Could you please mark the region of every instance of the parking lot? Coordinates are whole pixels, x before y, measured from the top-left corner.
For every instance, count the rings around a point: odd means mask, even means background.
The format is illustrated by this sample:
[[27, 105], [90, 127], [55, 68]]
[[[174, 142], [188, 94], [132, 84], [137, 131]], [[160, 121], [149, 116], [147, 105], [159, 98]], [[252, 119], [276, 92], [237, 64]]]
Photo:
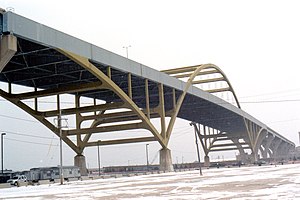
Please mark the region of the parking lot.
[[199, 176], [199, 170], [188, 171], [125, 177], [66, 182], [63, 186], [58, 183], [35, 186], [19, 187], [0, 189], [0, 199], [97, 199], [107, 199], [111, 200], [116, 199], [300, 199], [300, 164], [286, 164], [284, 165], [270, 165], [235, 168], [216, 168], [203, 170], [203, 176]]

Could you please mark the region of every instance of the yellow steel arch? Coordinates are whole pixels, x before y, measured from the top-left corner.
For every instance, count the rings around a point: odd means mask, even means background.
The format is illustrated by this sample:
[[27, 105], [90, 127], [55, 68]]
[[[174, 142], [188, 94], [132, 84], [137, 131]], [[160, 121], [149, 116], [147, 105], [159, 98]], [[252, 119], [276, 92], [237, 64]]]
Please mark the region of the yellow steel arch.
[[[192, 66], [177, 68], [165, 70], [160, 71], [166, 73], [169, 75], [180, 79], [184, 78], [188, 78], [188, 84], [190, 84], [186, 86], [190, 87], [193, 83], [193, 85], [204, 83], [210, 83], [220, 81], [224, 81], [228, 84], [228, 88], [222, 88], [214, 90], [207, 90], [207, 92], [213, 93], [217, 92], [221, 92], [230, 91], [233, 95], [235, 100], [238, 107], [238, 108], [242, 108], [241, 107], [236, 94], [229, 80], [223, 71], [217, 66], [213, 64], [209, 63], [210, 64], [205, 64]], [[214, 73], [218, 73], [222, 75], [223, 76], [219, 78], [207, 79], [195, 81], [193, 80], [198, 76], [203, 75], [216, 74]], [[202, 69], [198, 70], [196, 70], [200, 68]]]
[[147, 117], [139, 108], [127, 94], [121, 89], [107, 76], [100, 70], [95, 66], [86, 58], [65, 50], [59, 49], [57, 50], [78, 64], [86, 69], [90, 72], [96, 77], [105, 85], [110, 89], [114, 91], [124, 102], [128, 108], [131, 108], [133, 112], [135, 112], [142, 121], [142, 126], [147, 129], [150, 130], [156, 139], [161, 145], [164, 149], [167, 147], [166, 143], [166, 139], [162, 137], [154, 126]]
[[[230, 82], [225, 74], [220, 68], [213, 64], [203, 64], [199, 65], [165, 70], [161, 71], [177, 78], [188, 78], [187, 82], [183, 91], [176, 103], [176, 105], [171, 117], [167, 130], [167, 140], [169, 141], [175, 122], [185, 97], [188, 90], [192, 85], [200, 83], [200, 81], [196, 81], [196, 83], [194, 80], [197, 76], [205, 74], [215, 73], [219, 73], [222, 75], [222, 79], [218, 78], [216, 79], [204, 80], [200, 80], [203, 82], [213, 82], [222, 80], [227, 82], [229, 88], [223, 91], [231, 91], [239, 108], [240, 108], [240, 105], [236, 95]], [[213, 69], [210, 71], [204, 71], [208, 69]], [[219, 93], [223, 90], [218, 90]]]

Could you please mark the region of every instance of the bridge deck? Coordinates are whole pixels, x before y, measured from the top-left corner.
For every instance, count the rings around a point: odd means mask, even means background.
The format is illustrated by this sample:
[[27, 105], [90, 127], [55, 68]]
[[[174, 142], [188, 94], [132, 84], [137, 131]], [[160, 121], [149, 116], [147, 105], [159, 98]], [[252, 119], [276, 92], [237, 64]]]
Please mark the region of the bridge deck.
[[[164, 85], [166, 108], [167, 111], [172, 109], [171, 101], [173, 97], [172, 92], [173, 88], [176, 89], [176, 98], [177, 100], [187, 84], [164, 73], [160, 72], [91, 44], [28, 19], [11, 12], [5, 12], [2, 17], [0, 29], [3, 34], [12, 34], [18, 38], [18, 51], [0, 74], [0, 81], [15, 84], [43, 89], [57, 88], [64, 86], [75, 84], [84, 84], [98, 81], [92, 74], [56, 50], [63, 49], [90, 59], [93, 64], [104, 73], [107, 73], [107, 66], [111, 67], [112, 80], [124, 91], [128, 91], [127, 74], [132, 72], [132, 90], [134, 102], [141, 108], [146, 108], [145, 89], [145, 84], [144, 79], [149, 79], [150, 108], [155, 107], [159, 101], [157, 83], [161, 83]], [[221, 99], [201, 90], [196, 87], [191, 87], [179, 112], [178, 117], [206, 125], [216, 129], [232, 133], [241, 134], [247, 132], [244, 123], [244, 117], [260, 126], [269, 130], [278, 137], [290, 143], [293, 143], [281, 135], [269, 129], [266, 125], [245, 112]], [[81, 95], [106, 101], [107, 102], [117, 102], [121, 99], [111, 91], [106, 89], [102, 89], [94, 91], [81, 92]]]

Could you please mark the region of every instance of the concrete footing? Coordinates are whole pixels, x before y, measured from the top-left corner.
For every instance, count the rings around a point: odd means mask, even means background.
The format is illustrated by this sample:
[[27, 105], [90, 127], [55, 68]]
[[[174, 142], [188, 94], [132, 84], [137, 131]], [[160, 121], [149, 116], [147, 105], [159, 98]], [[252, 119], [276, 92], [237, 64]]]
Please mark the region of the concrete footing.
[[80, 169], [81, 176], [86, 176], [88, 175], [87, 170], [85, 156], [81, 155], [76, 155], [74, 158], [74, 165], [79, 167]]
[[206, 155], [204, 158], [204, 167], [209, 167], [210, 165], [210, 160], [209, 156]]
[[172, 162], [171, 151], [169, 149], [165, 148], [164, 148], [160, 150], [160, 168], [158, 168], [162, 171], [174, 171], [174, 168]]

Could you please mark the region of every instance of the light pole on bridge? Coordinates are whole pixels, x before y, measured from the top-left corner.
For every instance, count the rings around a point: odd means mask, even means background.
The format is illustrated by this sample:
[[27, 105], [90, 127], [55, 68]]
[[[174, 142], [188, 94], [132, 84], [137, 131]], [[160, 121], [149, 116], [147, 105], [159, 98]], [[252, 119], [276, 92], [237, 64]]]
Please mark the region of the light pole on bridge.
[[125, 46], [122, 47], [126, 49], [126, 56], [128, 60], [128, 48], [130, 48], [132, 46], [131, 45]]

